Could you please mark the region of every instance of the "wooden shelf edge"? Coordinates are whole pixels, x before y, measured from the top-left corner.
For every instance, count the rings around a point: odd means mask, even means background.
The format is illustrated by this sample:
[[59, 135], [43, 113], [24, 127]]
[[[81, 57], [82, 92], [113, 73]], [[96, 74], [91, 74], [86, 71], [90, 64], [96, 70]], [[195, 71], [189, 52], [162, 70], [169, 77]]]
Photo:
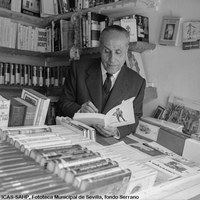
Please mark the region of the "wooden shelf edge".
[[17, 21], [21, 21], [21, 22], [30, 24], [40, 26], [40, 27], [45, 25], [45, 22], [43, 18], [38, 17], [25, 14], [9, 10], [4, 8], [0, 8], [0, 16], [3, 17], [10, 18], [12, 20]]
[[27, 50], [23, 50], [17, 49], [6, 47], [0, 47], [0, 52], [4, 53], [4, 54], [19, 55], [27, 56], [36, 57], [44, 57], [45, 54], [42, 52], [31, 51]]

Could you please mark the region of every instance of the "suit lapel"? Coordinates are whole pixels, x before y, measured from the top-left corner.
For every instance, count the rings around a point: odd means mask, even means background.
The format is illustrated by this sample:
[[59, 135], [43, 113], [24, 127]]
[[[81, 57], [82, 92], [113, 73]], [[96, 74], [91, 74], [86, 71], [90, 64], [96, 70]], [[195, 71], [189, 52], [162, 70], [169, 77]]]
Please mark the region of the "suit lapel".
[[127, 92], [128, 86], [128, 80], [123, 77], [127, 77], [126, 74], [127, 73], [126, 68], [127, 67], [123, 66], [118, 76], [114, 86], [111, 91], [110, 96], [104, 108], [103, 113], [107, 113], [111, 108], [120, 104], [124, 98], [124, 94], [128, 93]]
[[100, 62], [101, 63], [100, 61], [92, 64], [90, 68], [88, 70], [88, 75], [86, 79], [86, 83], [90, 97], [91, 97], [92, 101], [96, 107], [100, 110], [102, 109], [102, 78]]

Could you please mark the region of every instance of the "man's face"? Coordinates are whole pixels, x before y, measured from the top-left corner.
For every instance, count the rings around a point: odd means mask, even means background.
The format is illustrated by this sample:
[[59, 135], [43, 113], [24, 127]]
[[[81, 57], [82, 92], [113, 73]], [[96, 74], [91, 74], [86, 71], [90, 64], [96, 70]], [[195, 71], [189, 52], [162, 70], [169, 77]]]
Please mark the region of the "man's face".
[[100, 51], [101, 51], [101, 57], [102, 63], [105, 69], [108, 73], [113, 74], [120, 70], [121, 68], [124, 64], [126, 59], [128, 48], [128, 40], [124, 34], [116, 31], [108, 31], [110, 32], [105, 32], [103, 37], [102, 40]]

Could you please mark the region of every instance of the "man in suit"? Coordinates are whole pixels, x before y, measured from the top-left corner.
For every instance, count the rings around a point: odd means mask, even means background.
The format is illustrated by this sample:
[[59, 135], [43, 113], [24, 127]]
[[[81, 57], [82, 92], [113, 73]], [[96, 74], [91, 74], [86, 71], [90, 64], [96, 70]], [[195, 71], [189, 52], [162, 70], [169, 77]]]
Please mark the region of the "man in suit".
[[132, 97], [135, 97], [133, 104], [135, 116], [135, 124], [115, 128], [111, 127], [105, 127], [94, 125], [95, 129], [104, 137], [114, 137], [118, 139], [122, 138], [131, 133], [134, 133], [138, 123], [138, 119], [142, 116], [143, 102], [145, 88], [146, 82], [138, 73], [127, 67], [126, 62], [127, 54], [129, 46], [129, 34], [122, 26], [112, 25], [105, 28], [100, 37], [100, 50], [101, 58], [89, 59], [88, 58], [79, 60], [74, 63], [68, 74], [63, 88], [63, 92], [58, 103], [59, 107], [59, 115], [72, 117], [77, 112], [82, 112], [86, 113], [91, 112], [97, 112], [105, 114], [112, 108], [122, 103], [122, 100], [126, 100]]

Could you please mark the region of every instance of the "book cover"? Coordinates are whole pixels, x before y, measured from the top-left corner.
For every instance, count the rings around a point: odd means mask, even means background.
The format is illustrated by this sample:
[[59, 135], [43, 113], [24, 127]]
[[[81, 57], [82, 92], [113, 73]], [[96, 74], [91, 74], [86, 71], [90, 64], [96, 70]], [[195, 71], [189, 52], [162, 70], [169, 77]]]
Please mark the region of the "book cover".
[[184, 134], [183, 133], [178, 131], [172, 130], [168, 128], [161, 127], [159, 130], [158, 136], [157, 139], [157, 143], [165, 147], [179, 155], [182, 156], [183, 150], [185, 143], [186, 139], [190, 138], [189, 137], [188, 135]]
[[7, 99], [0, 95], [0, 128], [4, 127], [8, 127], [9, 116], [10, 108], [10, 100]]
[[[65, 177], [64, 179], [67, 184], [72, 184], [76, 177], [77, 177], [88, 174], [101, 171], [104, 170], [110, 169], [116, 167], [118, 167], [118, 163], [114, 161], [108, 160], [102, 160], [95, 162], [91, 163], [91, 162], [85, 165], [84, 165], [77, 167], [74, 168], [70, 167], [68, 171], [66, 168], [62, 168], [66, 171], [64, 178]], [[63, 179], [62, 173], [60, 177], [62, 177]]]
[[136, 129], [136, 134], [144, 137], [154, 141], [157, 141], [157, 139], [160, 127], [149, 123], [141, 120], [139, 120], [139, 123]]
[[22, 126], [24, 125], [24, 121], [26, 110], [26, 106], [20, 103], [13, 98], [14, 99], [11, 99], [10, 107], [9, 120], [8, 126]]
[[135, 97], [132, 97], [132, 98], [122, 101], [123, 102], [119, 105], [111, 109], [106, 115], [98, 113], [75, 113], [73, 119], [84, 123], [90, 126], [96, 124], [103, 126], [110, 126], [117, 127], [135, 123], [134, 111], [132, 102], [134, 101]]
[[166, 108], [166, 111], [164, 112], [163, 119], [169, 122], [175, 123], [181, 125], [183, 125], [183, 133], [187, 134], [190, 136], [194, 133], [200, 132], [200, 113], [200, 103], [199, 101], [187, 98], [179, 97], [170, 95], [168, 100]]
[[33, 125], [36, 111], [36, 106], [35, 106], [30, 103], [19, 97], [16, 97], [15, 100], [26, 106], [26, 112], [24, 122], [24, 126], [28, 126]]
[[96, 160], [97, 158], [97, 160], [101, 158], [101, 155], [98, 153], [90, 152], [88, 153], [82, 154], [78, 156], [75, 156], [70, 158], [66, 158], [54, 159], [50, 161], [48, 161], [47, 165], [47, 169], [51, 170], [49, 171], [54, 171], [59, 174], [61, 169], [67, 167], [71, 166], [72, 165], [84, 163], [92, 160]]
[[136, 42], [137, 40], [137, 30], [136, 19], [134, 18], [122, 18], [120, 21], [120, 25], [127, 30], [130, 34], [130, 42]]
[[156, 169], [169, 175], [170, 175], [169, 181], [170, 180], [180, 177], [186, 176], [188, 175], [197, 173], [197, 170], [182, 163], [175, 159], [171, 158], [167, 156], [163, 157], [161, 157], [159, 158], [153, 159], [147, 162], [146, 164]]
[[199, 164], [200, 164], [200, 150], [199, 152], [200, 146], [200, 141], [199, 141], [192, 139], [188, 138], [187, 140], [186, 138], [185, 144], [183, 149], [183, 153], [182, 155], [183, 157]]
[[47, 52], [47, 28], [40, 28], [36, 27], [37, 33], [37, 38], [36, 47], [36, 51], [43, 52]]
[[34, 125], [44, 125], [50, 102], [50, 99], [48, 98], [44, 95], [30, 88], [27, 88], [22, 90], [21, 98], [27, 101], [35, 106], [36, 106], [36, 112], [34, 120]]
[[145, 16], [135, 14], [137, 15], [135, 15], [137, 27], [137, 37], [138, 41], [150, 42], [149, 41], [149, 18]]
[[21, 12], [28, 15], [36, 16], [40, 16], [40, 1], [38, 0], [22, 0], [22, 3]]
[[74, 145], [69, 144], [69, 145], [62, 146], [58, 147], [57, 146], [55, 147], [45, 148], [39, 149], [35, 149], [30, 152], [30, 157], [34, 159], [35, 159], [35, 161], [39, 163], [44, 161], [40, 161], [43, 159], [47, 161], [49, 158], [49, 160], [52, 159], [59, 158], [67, 154], [70, 155], [81, 150], [83, 150], [83, 148], [79, 145], [78, 144]]
[[[92, 190], [92, 189], [104, 187], [104, 189], [106, 184], [107, 189], [108, 190], [103, 192], [108, 194], [108, 193], [112, 194], [118, 187], [118, 190], [120, 190], [119, 188], [123, 187], [122, 188], [126, 187], [127, 188], [131, 175], [131, 171], [128, 169], [121, 169], [120, 167], [116, 167], [111, 169], [100, 171], [101, 172], [96, 172], [96, 175], [92, 176], [92, 174], [88, 175], [88, 178], [83, 178], [82, 176], [75, 178], [73, 185], [75, 187], [81, 191]], [[109, 185], [112, 185], [110, 188]], [[113, 184], [115, 185], [113, 188]]]
[[55, 8], [56, 5], [55, 4], [54, 0], [40, 0], [40, 17], [47, 17], [52, 15], [56, 15], [58, 14], [58, 10], [56, 9]]

